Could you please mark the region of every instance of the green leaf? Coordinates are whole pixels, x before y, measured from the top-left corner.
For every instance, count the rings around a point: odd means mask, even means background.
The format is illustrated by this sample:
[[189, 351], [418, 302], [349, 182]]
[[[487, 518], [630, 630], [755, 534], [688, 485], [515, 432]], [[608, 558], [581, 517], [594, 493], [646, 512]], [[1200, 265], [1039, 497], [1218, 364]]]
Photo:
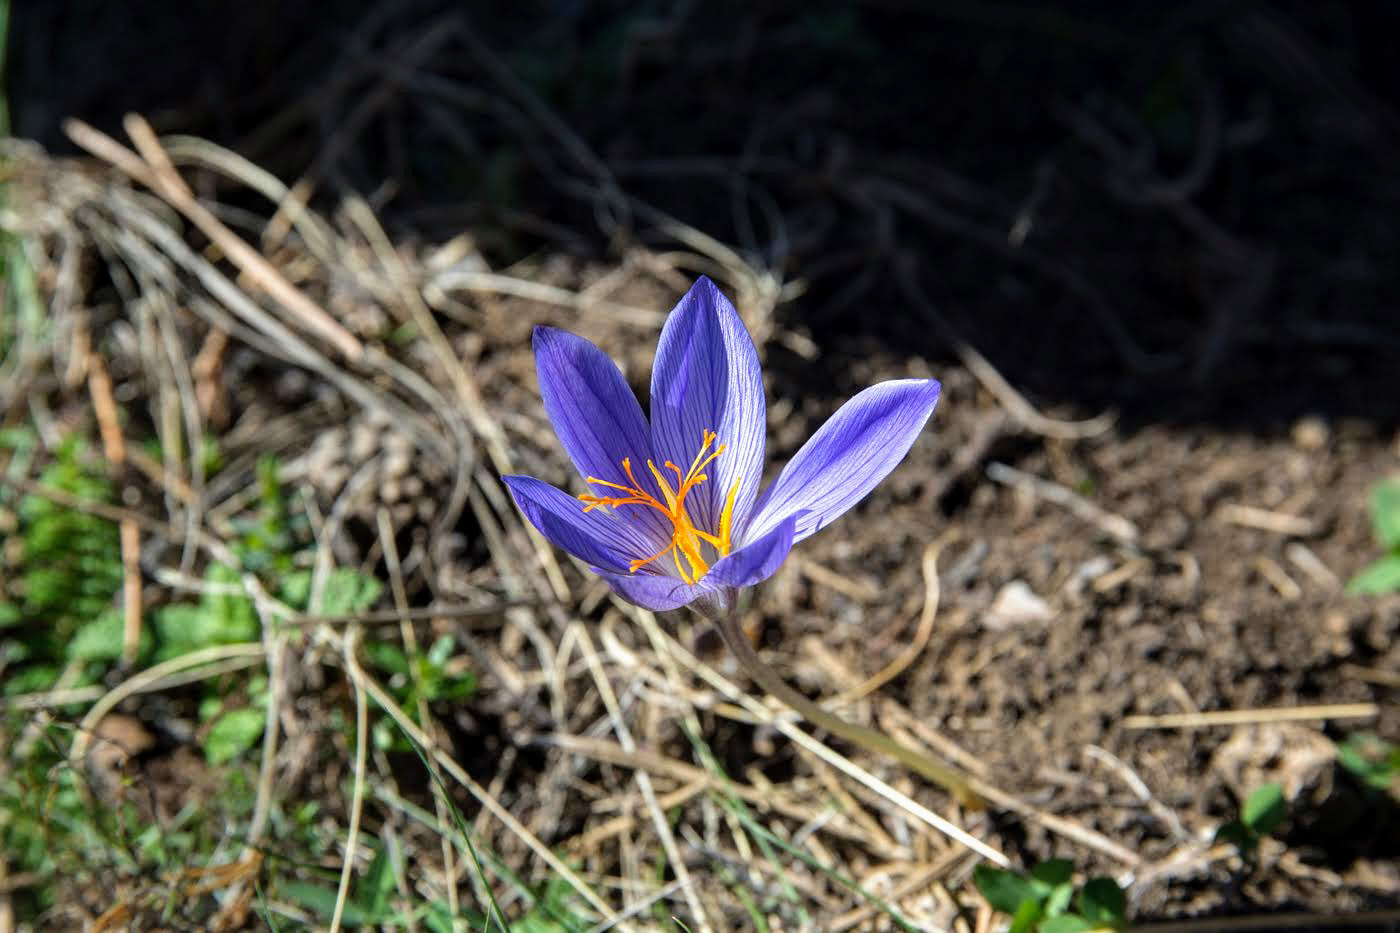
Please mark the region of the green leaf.
[[37, 436], [33, 428], [28, 425], [20, 425], [12, 427], [0, 428], [0, 447], [16, 450], [27, 450], [35, 446], [37, 442]]
[[66, 646], [66, 655], [70, 661], [112, 661], [121, 657], [124, 641], [124, 616], [118, 612], [108, 612], [80, 627]]
[[219, 764], [229, 761], [249, 749], [262, 735], [265, 722], [265, 713], [250, 707], [231, 711], [223, 715], [212, 725], [205, 741], [206, 758], [210, 764]]
[[1119, 927], [1125, 924], [1127, 904], [1125, 893], [1112, 878], [1100, 876], [1093, 878], [1086, 882], [1078, 897], [1078, 909], [1085, 918], [1101, 927]]
[[396, 883], [392, 870], [388, 847], [378, 850], [365, 874], [356, 887], [356, 902], [361, 905], [368, 916], [377, 920], [386, 916], [390, 897], [394, 892]]
[[216, 585], [217, 591], [205, 594], [203, 604], [209, 612], [209, 629], [205, 632], [206, 644], [225, 644], [255, 640], [259, 636], [260, 627], [253, 604], [242, 591], [241, 574], [236, 570], [223, 564], [213, 563], [206, 570], [206, 581]]
[[362, 644], [362, 649], [365, 655], [375, 667], [391, 674], [406, 675], [410, 672], [408, 661], [400, 645], [386, 641], [367, 641]]
[[475, 674], [469, 671], [454, 677], [445, 677], [435, 685], [432, 695], [426, 698], [433, 701], [450, 702], [458, 701], [468, 698], [475, 692], [477, 684]]
[[1066, 859], [1051, 859], [1039, 863], [1032, 869], [1031, 874], [1032, 879], [1042, 884], [1046, 892], [1071, 881], [1073, 873], [1073, 863]]
[[217, 645], [256, 641], [260, 633], [260, 624], [252, 602], [243, 594], [240, 574], [228, 566], [215, 563], [205, 569], [205, 582], [211, 586], [202, 596], [198, 605], [182, 603], [162, 607], [153, 614], [153, 627], [159, 647], [157, 657], [165, 660], [196, 650]]
[[1054, 887], [1050, 892], [1044, 903], [1044, 911], [1047, 917], [1055, 917], [1065, 912], [1073, 896], [1074, 889], [1072, 884], [1067, 881]]
[[1236, 845], [1242, 854], [1247, 854], [1252, 851], [1257, 843], [1257, 835], [1239, 820], [1233, 820], [1219, 826], [1214, 837], [1216, 843], [1224, 842]]
[[53, 689], [60, 674], [59, 667], [46, 664], [36, 664], [24, 668], [12, 674], [7, 672], [0, 684], [0, 688], [6, 696]]
[[1100, 929], [1100, 925], [1074, 914], [1063, 914], [1057, 917], [1047, 919], [1039, 927], [1040, 933], [1086, 933]]
[[[457, 927], [454, 923], [454, 918], [448, 905], [440, 901], [433, 901], [426, 905], [421, 914], [421, 923], [432, 933], [456, 933]], [[474, 930], [479, 929], [484, 930], [488, 928], [483, 919], [478, 918], [470, 920], [470, 928]]]
[[1391, 478], [1378, 483], [1372, 488], [1369, 502], [1372, 522], [1375, 533], [1382, 546], [1388, 550], [1400, 549], [1400, 478]]
[[309, 602], [312, 578], [312, 572], [308, 570], [297, 570], [285, 574], [282, 579], [279, 595], [283, 602], [296, 609], [304, 611]]
[[[331, 570], [327, 576], [323, 591], [319, 615], [344, 615], [360, 611], [368, 607], [378, 598], [382, 585], [377, 579], [363, 575], [350, 568], [339, 567]], [[281, 598], [292, 607], [302, 611], [308, 610], [312, 593], [313, 573], [309, 570], [296, 570], [283, 575], [280, 592]]]
[[428, 651], [427, 658], [428, 662], [435, 667], [442, 668], [450, 658], [455, 648], [455, 639], [450, 635], [444, 635], [436, 639]]
[[1017, 873], [986, 865], [975, 866], [973, 879], [976, 886], [990, 905], [1006, 914], [1015, 915], [1024, 903], [1028, 901], [1038, 906], [1042, 896], [1029, 879]]
[[381, 589], [381, 584], [377, 579], [363, 575], [350, 568], [334, 568], [327, 577], [322, 602], [322, 613], [326, 615], [342, 615], [360, 611], [368, 607], [377, 599]]
[[1347, 584], [1346, 591], [1352, 595], [1383, 595], [1394, 592], [1400, 591], [1400, 553], [1392, 553], [1380, 558], [1357, 573]]
[[[286, 881], [277, 886], [276, 893], [281, 897], [305, 909], [327, 924], [332, 918], [337, 897], [337, 889], [300, 881]], [[361, 926], [373, 921], [366, 917], [362, 909], [352, 901], [348, 901], [343, 909], [342, 919], [345, 926]]]
[[1028, 899], [1021, 902], [1014, 914], [1007, 933], [1031, 933], [1043, 917], [1043, 911], [1039, 902], [1033, 899]]
[[1337, 749], [1338, 763], [1354, 777], [1367, 786], [1400, 797], [1400, 746], [1386, 741], [1372, 733], [1364, 732], [1351, 735]]
[[1287, 808], [1281, 784], [1271, 782], [1260, 786], [1248, 796], [1241, 810], [1241, 818], [1244, 824], [1256, 834], [1262, 836], [1272, 833], [1286, 816]]

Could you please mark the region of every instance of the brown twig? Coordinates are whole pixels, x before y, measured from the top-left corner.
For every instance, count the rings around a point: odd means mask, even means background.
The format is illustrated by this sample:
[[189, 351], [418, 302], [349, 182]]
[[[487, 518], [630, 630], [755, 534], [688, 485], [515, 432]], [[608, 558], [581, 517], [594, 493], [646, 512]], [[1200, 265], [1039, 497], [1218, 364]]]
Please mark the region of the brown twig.
[[[139, 649], [142, 624], [142, 580], [140, 566], [140, 540], [138, 527], [129, 517], [118, 521], [121, 559], [123, 571], [123, 634], [121, 654], [122, 662], [129, 666], [135, 663]], [[95, 352], [89, 352], [86, 365], [88, 383], [105, 455], [114, 471], [119, 475], [126, 463], [126, 446], [107, 368], [101, 356]]]
[[1346, 704], [1312, 705], [1287, 708], [1229, 710], [1193, 713], [1156, 715], [1136, 715], [1123, 718], [1123, 727], [1130, 730], [1159, 729], [1188, 729], [1261, 723], [1341, 719], [1361, 719], [1372, 718], [1380, 714], [1380, 707], [1373, 703], [1351, 703]]
[[140, 156], [81, 121], [70, 119], [63, 126], [72, 141], [94, 155], [107, 161], [132, 178], [149, 187], [178, 210], [207, 236], [253, 282], [280, 304], [310, 332], [318, 335], [334, 346], [347, 360], [358, 361], [365, 352], [358, 339], [332, 318], [303, 292], [292, 285], [266, 259], [230, 230], [199, 202], [178, 174], [147, 122], [138, 115], [130, 114], [123, 123], [140, 152]]
[[1065, 508], [1072, 514], [1126, 545], [1135, 545], [1141, 536], [1137, 526], [1127, 519], [1106, 510], [1064, 486], [998, 462], [988, 464], [986, 475], [995, 482], [1021, 490]]
[[925, 547], [921, 562], [921, 571], [925, 588], [925, 597], [916, 631], [902, 652], [882, 669], [859, 684], [838, 694], [823, 704], [829, 707], [846, 705], [868, 696], [904, 672], [923, 652], [931, 638], [937, 614], [940, 595], [940, 589], [937, 571], [937, 560], [942, 548], [956, 536], [956, 532], [950, 532]]

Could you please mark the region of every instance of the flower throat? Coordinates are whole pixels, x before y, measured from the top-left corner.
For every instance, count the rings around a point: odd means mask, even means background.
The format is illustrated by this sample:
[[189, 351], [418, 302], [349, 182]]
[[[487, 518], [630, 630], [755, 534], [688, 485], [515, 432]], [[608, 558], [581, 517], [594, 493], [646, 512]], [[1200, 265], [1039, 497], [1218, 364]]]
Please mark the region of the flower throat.
[[642, 567], [676, 553], [675, 563], [680, 576], [686, 583], [693, 584], [705, 576], [710, 567], [701, 550], [702, 543], [712, 546], [721, 558], [726, 556], [731, 549], [732, 515], [740, 483], [737, 479], [727, 495], [716, 534], [712, 534], [695, 527], [685, 508], [685, 498], [690, 491], [708, 479], [708, 474], [700, 472], [725, 451], [727, 444], [714, 445], [718, 435], [708, 430], [703, 433], [702, 446], [686, 473], [669, 460], [664, 462], [664, 468], [675, 473], [676, 485], [673, 489], [665, 474], [649, 459], [646, 464], [664, 498], [664, 503], [644, 490], [633, 475], [630, 457], [620, 462], [630, 486], [590, 477], [585, 478], [587, 483], [620, 491], [623, 496], [601, 496], [586, 494], [577, 497], [585, 504], [585, 513], [599, 506], [635, 505], [655, 509], [669, 520], [673, 529], [670, 543], [656, 554], [629, 562], [629, 571], [635, 573]]

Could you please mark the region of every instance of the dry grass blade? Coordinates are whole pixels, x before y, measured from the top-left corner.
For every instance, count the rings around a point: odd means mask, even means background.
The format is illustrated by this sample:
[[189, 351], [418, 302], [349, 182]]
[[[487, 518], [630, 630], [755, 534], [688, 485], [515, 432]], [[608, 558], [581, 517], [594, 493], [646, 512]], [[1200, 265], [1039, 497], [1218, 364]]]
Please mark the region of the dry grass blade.
[[1278, 534], [1293, 537], [1307, 537], [1315, 534], [1317, 529], [1315, 523], [1303, 517], [1236, 503], [1227, 503], [1220, 508], [1218, 515], [1221, 521], [1245, 527], [1272, 532]]
[[1132, 730], [1153, 729], [1189, 729], [1277, 722], [1289, 722], [1338, 719], [1363, 719], [1377, 717], [1381, 711], [1379, 705], [1372, 703], [1311, 705], [1288, 708], [1227, 710], [1195, 713], [1127, 716], [1123, 721], [1124, 728]]
[[[658, 803], [648, 771], [637, 768], [634, 775], [670, 865], [675, 873], [695, 921], [703, 931], [712, 929], [711, 922], [698, 899], [684, 859], [677, 846], [665, 814]], [[612, 727], [624, 749], [629, 753], [636, 752], [636, 744], [623, 718], [621, 709], [586, 628], [579, 625], [576, 629], [586, 662], [606, 708]]]
[[[438, 765], [530, 848], [551, 870], [564, 879], [595, 909], [610, 921], [616, 921], [616, 914], [611, 908], [578, 873], [560, 858], [492, 795], [472, 778], [451, 756], [435, 746], [428, 735], [404, 713], [392, 697], [373, 677], [361, 670], [357, 674], [369, 695], [413, 741], [435, 758]], [[351, 656], [348, 663], [356, 663]]]
[[948, 534], [926, 546], [921, 559], [921, 571], [925, 587], [925, 597], [918, 624], [914, 635], [898, 656], [882, 669], [863, 682], [842, 692], [824, 703], [829, 708], [849, 704], [869, 695], [903, 673], [923, 652], [931, 638], [937, 614], [940, 593], [937, 569], [937, 561], [940, 551], [956, 535]]
[[659, 330], [666, 317], [664, 313], [599, 299], [590, 299], [579, 293], [556, 286], [513, 277], [499, 273], [450, 267], [435, 275], [425, 288], [425, 299], [432, 303], [435, 295], [456, 290], [462, 290], [514, 296], [543, 304], [560, 306], [583, 313], [596, 311], [649, 330]]
[[807, 734], [786, 719], [774, 714], [770, 709], [743, 691], [708, 665], [703, 663], [673, 639], [667, 638], [667, 646], [675, 658], [717, 690], [743, 707], [758, 720], [774, 727], [786, 737], [828, 765], [841, 771], [922, 822], [997, 865], [1006, 866], [1011, 863], [1003, 854], [912, 799]]
[[346, 832], [345, 853], [330, 925], [331, 933], [337, 933], [341, 926], [354, 872], [355, 854], [359, 844], [359, 832], [365, 789], [369, 738], [367, 701], [363, 686], [358, 679], [360, 668], [353, 657], [356, 650], [359, 636], [358, 629], [352, 628], [344, 636], [343, 650], [355, 697], [355, 743], [353, 785], [350, 806], [349, 824]]
[[359, 341], [300, 290], [288, 282], [263, 256], [234, 234], [200, 203], [179, 176], [146, 121], [135, 114], [127, 116], [125, 126], [145, 160], [81, 121], [70, 120], [64, 126], [75, 143], [156, 191], [183, 214], [217, 245], [224, 254], [309, 330], [331, 343], [347, 360], [356, 361], [363, 356], [364, 350]]
[[1141, 535], [1137, 526], [1127, 519], [1108, 511], [1093, 503], [1066, 487], [998, 462], [989, 463], [986, 471], [988, 478], [1003, 485], [1009, 486], [1068, 509], [1072, 514], [1126, 545], [1135, 545]]
[[88, 711], [80, 722], [69, 750], [69, 759], [74, 767], [80, 767], [102, 719], [126, 698], [145, 692], [162, 689], [172, 676], [181, 674], [191, 669], [208, 666], [221, 673], [225, 668], [215, 666], [220, 662], [232, 659], [261, 658], [264, 653], [264, 646], [258, 642], [215, 646], [191, 652], [153, 666], [135, 674], [105, 693]]
[[[135, 663], [141, 635], [142, 607], [142, 581], [140, 569], [140, 540], [138, 527], [128, 518], [119, 522], [120, 545], [123, 569], [123, 624], [122, 661], [129, 666]], [[114, 470], [120, 471], [127, 461], [127, 449], [120, 424], [118, 408], [113, 396], [111, 379], [102, 357], [94, 352], [88, 354], [86, 362], [89, 388], [105, 455]]]
[[[660, 798], [668, 807], [679, 805], [699, 793], [708, 791], [732, 793], [745, 803], [763, 811], [772, 812], [803, 823], [822, 817], [827, 812], [806, 807], [793, 802], [788, 795], [778, 794], [731, 779], [723, 780], [692, 764], [641, 749], [627, 750], [620, 745], [591, 737], [554, 733], [539, 738], [569, 752], [598, 761], [650, 772], [683, 783], [683, 787]], [[879, 848], [878, 841], [854, 825], [847, 817], [838, 814], [822, 822], [822, 828], [836, 836]], [[625, 830], [636, 823], [632, 818], [620, 818], [591, 829], [572, 843], [570, 848], [587, 849], [601, 839]]]

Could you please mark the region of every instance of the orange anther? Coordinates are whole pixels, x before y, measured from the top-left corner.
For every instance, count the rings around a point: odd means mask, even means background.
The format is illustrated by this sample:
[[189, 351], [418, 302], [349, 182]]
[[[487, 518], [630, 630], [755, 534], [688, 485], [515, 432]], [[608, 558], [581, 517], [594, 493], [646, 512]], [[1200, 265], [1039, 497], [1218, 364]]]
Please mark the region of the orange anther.
[[729, 553], [731, 545], [732, 515], [739, 484], [737, 480], [729, 492], [720, 519], [720, 525], [713, 534], [696, 527], [685, 509], [686, 495], [709, 477], [701, 471], [725, 451], [726, 445], [721, 444], [711, 449], [718, 437], [709, 430], [703, 432], [701, 448], [685, 474], [671, 461], [664, 461], [663, 466], [675, 474], [676, 488], [672, 488], [664, 475], [650, 459], [646, 464], [664, 498], [664, 503], [642, 488], [633, 474], [630, 458], [623, 458], [621, 465], [630, 486], [593, 477], [585, 479], [589, 484], [616, 490], [623, 495], [614, 496], [580, 495], [586, 513], [600, 506], [617, 507], [627, 505], [640, 505], [660, 511], [671, 523], [673, 530], [669, 544], [656, 554], [629, 562], [629, 571], [635, 573], [642, 567], [660, 560], [674, 553], [677, 574], [687, 583], [695, 583], [709, 571], [709, 565], [701, 551], [702, 542], [711, 546], [722, 557]]

